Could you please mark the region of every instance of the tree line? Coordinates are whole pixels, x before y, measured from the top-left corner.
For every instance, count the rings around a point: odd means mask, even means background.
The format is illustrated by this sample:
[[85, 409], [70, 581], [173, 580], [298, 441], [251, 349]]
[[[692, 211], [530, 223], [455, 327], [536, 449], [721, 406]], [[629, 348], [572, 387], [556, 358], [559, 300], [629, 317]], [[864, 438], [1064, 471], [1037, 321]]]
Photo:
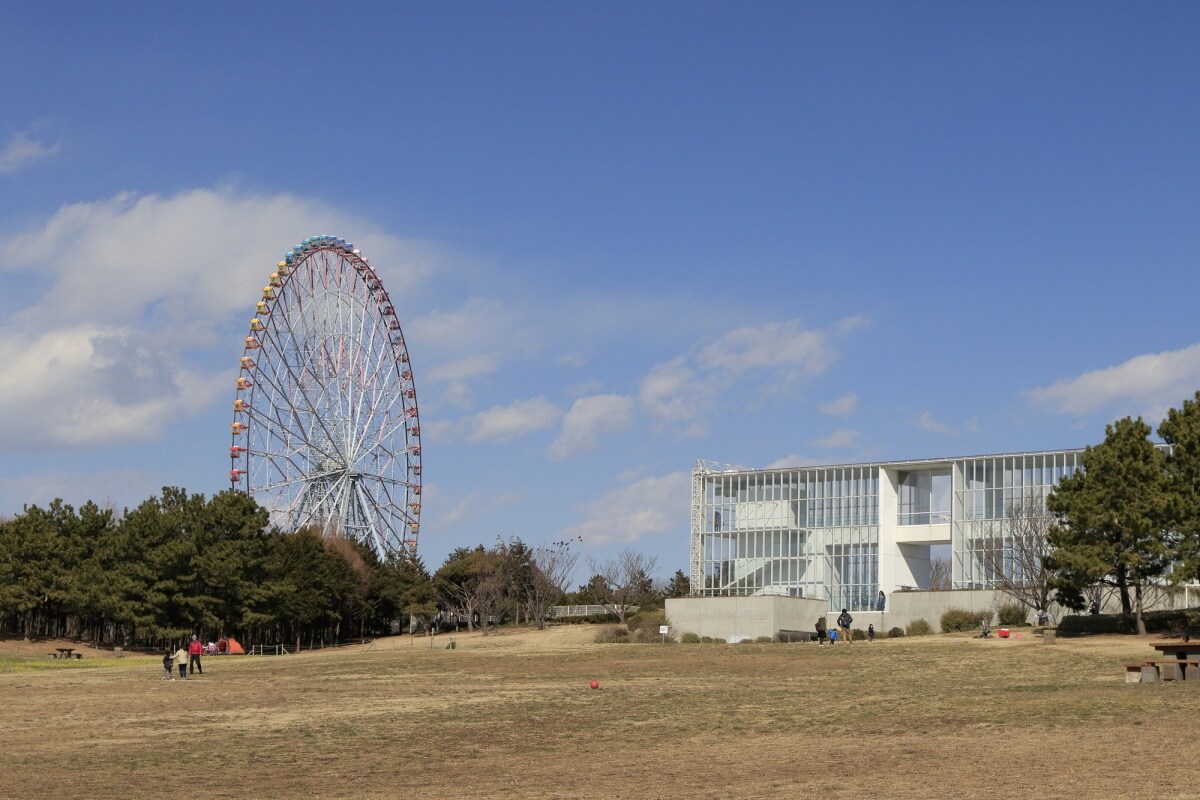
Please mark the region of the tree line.
[[194, 634], [205, 640], [234, 635], [246, 644], [282, 644], [300, 647], [447, 624], [485, 629], [507, 620], [545, 626], [552, 606], [562, 603], [616, 604], [622, 616], [627, 605], [660, 603], [665, 591], [687, 594], [686, 577], [678, 571], [670, 584], [661, 587], [652, 580], [655, 562], [629, 550], [611, 562], [587, 562], [597, 572], [575, 592], [569, 589], [579, 554], [566, 541], [532, 548], [517, 538], [498, 538], [494, 546], [456, 549], [432, 575], [419, 559], [396, 555], [380, 558], [372, 548], [347, 538], [324, 537], [312, 530], [281, 531], [268, 526], [268, 513], [246, 494], [228, 490], [210, 498], [170, 487], [122, 514], [89, 501], [77, 510], [57, 499], [45, 507], [29, 506], [13, 518], [0, 520], [0, 634], [89, 640], [101, 645], [157, 646]]

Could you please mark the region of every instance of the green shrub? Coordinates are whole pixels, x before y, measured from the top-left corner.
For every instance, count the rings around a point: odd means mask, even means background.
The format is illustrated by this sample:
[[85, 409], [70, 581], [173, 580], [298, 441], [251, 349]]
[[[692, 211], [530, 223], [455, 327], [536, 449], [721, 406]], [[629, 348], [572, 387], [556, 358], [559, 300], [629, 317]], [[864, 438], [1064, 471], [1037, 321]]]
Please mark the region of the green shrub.
[[997, 613], [998, 625], [1009, 626], [1020, 626], [1026, 624], [1027, 616], [1027, 610], [1025, 606], [1019, 603], [1006, 603], [998, 608]]
[[923, 636], [932, 634], [932, 627], [925, 619], [922, 618], [911, 621], [906, 627], [906, 634], [909, 636]]
[[940, 626], [943, 633], [952, 632], [973, 631], [981, 627], [985, 622], [989, 624], [993, 616], [991, 611], [972, 611], [964, 609], [950, 609], [943, 613], [940, 619]]
[[630, 637], [628, 628], [621, 626], [606, 626], [596, 631], [594, 642], [599, 643], [624, 643], [629, 641]]
[[632, 643], [645, 644], [655, 644], [674, 643], [673, 637], [665, 637], [657, 632], [657, 627], [653, 632], [644, 628], [638, 628], [629, 632], [629, 637], [628, 641]]
[[724, 638], [704, 636], [705, 637], [701, 637], [701, 643], [708, 644], [725, 644], [726, 640]]
[[587, 615], [583, 619], [584, 622], [596, 624], [602, 624], [615, 622], [619, 622], [619, 618], [617, 614], [613, 613], [600, 613]]
[[888, 638], [897, 638], [905, 636], [905, 630], [902, 628], [897, 626], [892, 628], [888, 630], [887, 635]]
[[685, 644], [697, 644], [701, 642], [700, 636], [691, 632], [682, 634], [680, 641]]
[[627, 617], [626, 624], [630, 631], [644, 631], [662, 637], [659, 633], [659, 626], [667, 624], [665, 611], [659, 610], [647, 611], [643, 610]]
[[855, 628], [851, 630], [852, 640], [866, 640], [867, 636], [865, 629]]
[[762, 644], [764, 643], [767, 644], [774, 643], [773, 637], [767, 636], [760, 636], [753, 640], [757, 643]]
[[[1132, 633], [1136, 630], [1133, 618], [1128, 623], [1121, 614], [1109, 614], [1091, 615], [1067, 615], [1057, 624], [1057, 631], [1063, 635], [1107, 634], [1116, 633]], [[1200, 631], [1200, 609], [1187, 609], [1155, 611], [1145, 613], [1143, 617], [1148, 633], [1177, 634], [1187, 632], [1194, 636]]]

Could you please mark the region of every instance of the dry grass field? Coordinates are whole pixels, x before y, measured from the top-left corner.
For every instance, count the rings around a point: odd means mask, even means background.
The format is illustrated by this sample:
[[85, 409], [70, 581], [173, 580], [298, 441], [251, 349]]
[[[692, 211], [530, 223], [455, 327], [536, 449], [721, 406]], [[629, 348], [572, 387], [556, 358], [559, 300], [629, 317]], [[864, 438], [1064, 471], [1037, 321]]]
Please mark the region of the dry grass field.
[[456, 638], [456, 650], [442, 649], [450, 638], [386, 640], [374, 645], [283, 657], [206, 658], [206, 674], [186, 682], [161, 682], [157, 657], [56, 662], [45, 659], [46, 643], [0, 648], [0, 796], [7, 798], [170, 798], [283, 797], [358, 798], [799, 798], [1200, 798], [1200, 687], [1187, 684], [1125, 685], [1122, 664], [1153, 655], [1145, 639], [1099, 636], [1044, 645], [1038, 639], [986, 640], [938, 636], [819, 648], [811, 644], [661, 645], [595, 644], [593, 625]]

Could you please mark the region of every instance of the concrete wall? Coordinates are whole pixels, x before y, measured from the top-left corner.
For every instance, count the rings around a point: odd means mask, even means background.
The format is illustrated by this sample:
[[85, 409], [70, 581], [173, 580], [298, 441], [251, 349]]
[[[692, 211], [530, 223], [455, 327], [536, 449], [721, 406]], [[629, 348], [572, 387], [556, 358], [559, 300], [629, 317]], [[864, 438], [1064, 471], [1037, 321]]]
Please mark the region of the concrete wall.
[[754, 639], [762, 636], [773, 637], [781, 630], [813, 631], [818, 617], [827, 615], [826, 603], [819, 599], [768, 595], [747, 597], [700, 597], [670, 598], [666, 600], [666, 613], [672, 636], [677, 638], [685, 633], [723, 639], [731, 642], [747, 638]]
[[952, 609], [962, 609], [981, 612], [993, 611], [992, 623], [996, 623], [995, 612], [1000, 606], [1013, 602], [1007, 595], [995, 590], [949, 590], [947, 591], [893, 592], [888, 598], [885, 614], [889, 616], [888, 627], [903, 626], [916, 619], [925, 619], [936, 632], [940, 629], [940, 620], [943, 613]]
[[[666, 612], [673, 637], [689, 633], [732, 641], [743, 638], [773, 637], [781, 630], [812, 631], [819, 616], [825, 616], [831, 628], [839, 612], [827, 610], [825, 600], [781, 596], [756, 596], [752, 597], [703, 597], [671, 598], [666, 601]], [[898, 591], [886, 596], [885, 611], [852, 611], [853, 628], [865, 630], [872, 623], [880, 633], [895, 627], [903, 628], [916, 619], [926, 620], [935, 632], [940, 631], [941, 614], [953, 608], [980, 612], [993, 611], [992, 626], [998, 626], [996, 612], [1000, 606], [1016, 602], [999, 590]], [[1193, 586], [1189, 597], [1182, 592], [1172, 596], [1157, 594], [1147, 602], [1147, 609], [1183, 608], [1188, 600], [1194, 605], [1200, 591]], [[1105, 599], [1102, 610], [1106, 614], [1121, 612], [1119, 598], [1112, 592]], [[1053, 625], [1070, 612], [1053, 604], [1049, 610]], [[1026, 616], [1026, 622], [1035, 622], [1035, 614], [1031, 609]]]

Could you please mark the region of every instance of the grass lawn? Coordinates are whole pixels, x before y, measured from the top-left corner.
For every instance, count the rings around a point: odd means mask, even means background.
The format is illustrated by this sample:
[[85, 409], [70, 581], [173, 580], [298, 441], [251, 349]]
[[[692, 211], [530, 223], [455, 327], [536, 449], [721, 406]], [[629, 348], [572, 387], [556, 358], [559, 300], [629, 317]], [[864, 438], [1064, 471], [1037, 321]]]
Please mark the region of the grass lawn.
[[989, 640], [936, 636], [819, 648], [811, 644], [663, 645], [593, 644], [594, 625], [457, 637], [455, 651], [406, 638], [289, 657], [207, 657], [203, 677], [162, 683], [157, 656], [75, 662], [0, 657], [0, 796], [7, 798], [251, 797], [470, 798], [1007, 798], [1200, 798], [1200, 687], [1185, 683], [1126, 685], [1123, 664], [1155, 656], [1146, 638], [1094, 637], [1043, 644], [1038, 639]]

